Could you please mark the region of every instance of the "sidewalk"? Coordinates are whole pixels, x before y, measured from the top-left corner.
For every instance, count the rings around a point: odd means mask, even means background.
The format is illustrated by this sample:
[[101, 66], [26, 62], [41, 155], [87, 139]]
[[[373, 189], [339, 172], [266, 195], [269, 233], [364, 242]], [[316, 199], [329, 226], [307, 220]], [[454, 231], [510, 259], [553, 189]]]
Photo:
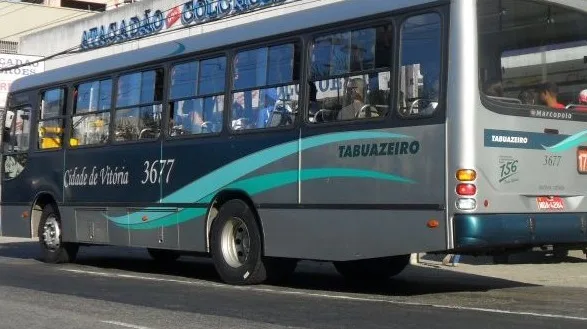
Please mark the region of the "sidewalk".
[[471, 256], [461, 256], [460, 262], [457, 267], [443, 265], [442, 262], [444, 255], [424, 255], [420, 259], [420, 263], [415, 266], [430, 267], [451, 271], [470, 274], [515, 281], [529, 284], [553, 286], [587, 288], [587, 261], [585, 255], [580, 251], [570, 251], [568, 257], [558, 259], [541, 252], [531, 252], [510, 255], [510, 263], [506, 264], [493, 264], [493, 257], [481, 256], [477, 257]]
[[38, 242], [38, 238], [20, 238], [8, 237], [4, 237], [0, 236], [0, 247], [2, 244], [9, 243], [19, 243], [34, 242]]

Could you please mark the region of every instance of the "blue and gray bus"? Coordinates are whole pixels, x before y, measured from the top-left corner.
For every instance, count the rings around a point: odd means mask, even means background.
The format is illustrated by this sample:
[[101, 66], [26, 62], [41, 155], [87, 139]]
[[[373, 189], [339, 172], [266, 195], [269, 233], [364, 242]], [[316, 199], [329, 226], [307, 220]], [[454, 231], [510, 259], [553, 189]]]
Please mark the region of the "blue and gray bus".
[[331, 261], [342, 275], [351, 280], [385, 279], [405, 269], [411, 253], [446, 251], [464, 254], [497, 253], [540, 246], [583, 248], [587, 243], [587, 119], [580, 95], [587, 86], [587, 12], [582, 0], [482, 0], [346, 0], [67, 66], [18, 80], [11, 87], [4, 123], [2, 167], [2, 236], [38, 236], [45, 261], [53, 263], [73, 261], [80, 246], [107, 245], [145, 247], [155, 260], [170, 261], [185, 253], [210, 255], [222, 280], [232, 284], [254, 284], [287, 276], [301, 259]]

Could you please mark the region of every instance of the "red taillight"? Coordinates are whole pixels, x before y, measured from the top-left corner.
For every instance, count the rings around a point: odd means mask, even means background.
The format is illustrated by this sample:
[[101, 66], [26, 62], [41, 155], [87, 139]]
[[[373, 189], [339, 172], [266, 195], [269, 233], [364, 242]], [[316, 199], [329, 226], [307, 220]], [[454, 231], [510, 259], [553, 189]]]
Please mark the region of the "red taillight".
[[456, 188], [456, 192], [458, 195], [467, 196], [471, 196], [476, 194], [476, 186], [473, 184], [458, 184]]

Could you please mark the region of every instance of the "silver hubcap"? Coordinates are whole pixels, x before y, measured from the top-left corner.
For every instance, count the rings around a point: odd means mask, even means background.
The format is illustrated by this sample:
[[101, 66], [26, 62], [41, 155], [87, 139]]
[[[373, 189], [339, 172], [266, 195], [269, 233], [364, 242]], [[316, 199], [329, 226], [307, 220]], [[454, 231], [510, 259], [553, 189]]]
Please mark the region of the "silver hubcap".
[[59, 224], [56, 217], [54, 215], [50, 215], [47, 219], [43, 228], [43, 234], [44, 242], [46, 247], [51, 250], [55, 250], [59, 248], [60, 244], [60, 240], [61, 234]]
[[237, 268], [245, 264], [248, 258], [250, 250], [250, 236], [246, 225], [242, 219], [233, 217], [224, 224], [221, 235], [221, 244], [223, 256], [226, 262], [233, 268]]

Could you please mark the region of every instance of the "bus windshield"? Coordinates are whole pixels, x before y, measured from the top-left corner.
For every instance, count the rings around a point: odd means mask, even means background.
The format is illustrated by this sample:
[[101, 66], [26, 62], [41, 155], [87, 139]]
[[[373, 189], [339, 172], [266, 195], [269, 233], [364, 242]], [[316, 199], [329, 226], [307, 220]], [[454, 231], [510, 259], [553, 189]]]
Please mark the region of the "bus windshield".
[[478, 0], [479, 62], [479, 81], [484, 103], [489, 109], [505, 114], [563, 119], [572, 119], [579, 113], [587, 114], [587, 14], [558, 5], [528, 0]]

